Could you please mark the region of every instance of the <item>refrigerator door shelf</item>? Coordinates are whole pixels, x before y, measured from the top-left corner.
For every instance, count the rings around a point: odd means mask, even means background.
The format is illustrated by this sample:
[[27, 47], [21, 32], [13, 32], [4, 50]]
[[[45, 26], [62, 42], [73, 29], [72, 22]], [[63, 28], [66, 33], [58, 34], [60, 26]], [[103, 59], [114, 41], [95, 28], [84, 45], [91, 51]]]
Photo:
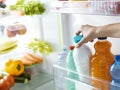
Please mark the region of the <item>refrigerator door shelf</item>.
[[[108, 84], [109, 84], [111, 83], [105, 80], [100, 79], [91, 77], [86, 75], [83, 75], [77, 72], [69, 70], [66, 68], [56, 65], [53, 66], [54, 72], [54, 77], [55, 87], [59, 90], [74, 90], [72, 89], [77, 90], [94, 90], [92, 89], [97, 90], [103, 90], [103, 89], [99, 87], [101, 86], [93, 86], [92, 83], [89, 83], [85, 81], [80, 80], [80, 79], [84, 79], [83, 78], [90, 81], [94, 80], [99, 83], [102, 83], [103, 87]], [[75, 76], [78, 75], [79, 77], [79, 79], [76, 79]], [[114, 87], [119, 87], [120, 89], [120, 86], [118, 85], [114, 85]], [[71, 74], [70, 78], [69, 76], [68, 78], [68, 74], [70, 75]]]

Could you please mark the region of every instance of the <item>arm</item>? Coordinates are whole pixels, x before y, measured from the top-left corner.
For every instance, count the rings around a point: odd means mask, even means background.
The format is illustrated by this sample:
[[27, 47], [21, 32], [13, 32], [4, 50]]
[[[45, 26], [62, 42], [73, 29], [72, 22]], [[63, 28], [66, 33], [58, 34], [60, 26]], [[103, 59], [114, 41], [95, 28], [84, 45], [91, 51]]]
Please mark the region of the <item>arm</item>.
[[120, 23], [113, 23], [115, 24], [110, 24], [99, 27], [98, 26], [97, 32], [100, 37], [106, 36], [109, 37], [120, 38]]
[[77, 32], [75, 33], [77, 34], [81, 32], [82, 32], [83, 36], [82, 40], [79, 42], [78, 43], [76, 46], [76, 47], [80, 47], [83, 43], [88, 43], [86, 42], [91, 41], [95, 39], [95, 38], [102, 37], [109, 37], [120, 38], [120, 23], [115, 23], [113, 24], [109, 24], [102, 26], [100, 26], [96, 27], [98, 26], [86, 25], [82, 25], [80, 30]]

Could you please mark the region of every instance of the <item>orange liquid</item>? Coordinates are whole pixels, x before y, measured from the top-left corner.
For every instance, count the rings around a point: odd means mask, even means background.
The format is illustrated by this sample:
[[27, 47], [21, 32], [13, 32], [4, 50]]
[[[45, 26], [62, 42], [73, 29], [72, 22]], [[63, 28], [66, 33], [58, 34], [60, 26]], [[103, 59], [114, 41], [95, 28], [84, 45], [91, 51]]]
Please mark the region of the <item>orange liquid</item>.
[[110, 66], [113, 64], [114, 60], [114, 56], [111, 52], [110, 50], [111, 46], [111, 43], [109, 41], [105, 40], [100, 40], [96, 42], [94, 46], [95, 50], [95, 54], [93, 56], [91, 60], [91, 71], [92, 81], [92, 85], [101, 89], [102, 90], [109, 90], [109, 85], [111, 81], [112, 77], [111, 79], [110, 70]]

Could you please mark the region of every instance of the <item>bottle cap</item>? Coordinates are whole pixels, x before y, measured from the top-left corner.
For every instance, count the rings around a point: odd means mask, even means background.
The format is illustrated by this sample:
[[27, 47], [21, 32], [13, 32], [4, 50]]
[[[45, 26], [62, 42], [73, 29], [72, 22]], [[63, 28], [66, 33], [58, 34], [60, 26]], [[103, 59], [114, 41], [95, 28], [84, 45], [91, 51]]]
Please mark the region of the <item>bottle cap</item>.
[[120, 62], [120, 54], [114, 56], [114, 60], [117, 62]]
[[69, 49], [72, 50], [76, 47], [74, 46], [69, 46]]
[[67, 51], [67, 46], [63, 46], [62, 50], [65, 51]]
[[83, 36], [81, 35], [76, 35], [74, 38], [74, 42], [77, 43], [81, 40]]
[[102, 40], [107, 39], [107, 37], [98, 37], [98, 40]]

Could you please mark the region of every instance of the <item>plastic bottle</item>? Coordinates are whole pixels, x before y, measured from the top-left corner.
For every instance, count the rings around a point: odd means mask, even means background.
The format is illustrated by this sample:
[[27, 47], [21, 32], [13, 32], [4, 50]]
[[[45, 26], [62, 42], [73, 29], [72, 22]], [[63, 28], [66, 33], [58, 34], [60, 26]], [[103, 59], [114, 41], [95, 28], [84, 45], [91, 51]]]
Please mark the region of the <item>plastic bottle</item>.
[[64, 83], [65, 79], [64, 78], [66, 75], [67, 74], [65, 70], [61, 69], [66, 67], [66, 60], [68, 52], [68, 50], [66, 46], [63, 46], [62, 50], [58, 55], [58, 59], [56, 64], [60, 67], [59, 68], [55, 68], [54, 71], [55, 76], [54, 74], [54, 76], [57, 89], [58, 90], [63, 90], [64, 87], [65, 89], [65, 81]]
[[114, 55], [112, 54], [110, 48], [111, 50], [111, 43], [106, 39], [108, 38], [104, 37], [102, 38], [98, 38], [98, 40], [94, 45], [95, 50], [95, 54], [93, 56], [91, 60], [91, 71], [92, 81], [92, 85], [101, 89], [102, 90], [109, 90], [110, 83], [112, 78], [111, 79], [110, 70], [110, 66], [113, 64], [114, 60]]
[[68, 52], [68, 50], [66, 46], [63, 46], [62, 51], [57, 55], [59, 55], [58, 58], [57, 64], [63, 67], [66, 67], [66, 60]]
[[115, 61], [111, 67], [110, 69], [110, 73], [112, 77], [112, 81], [110, 85], [110, 90], [120, 90], [120, 53], [119, 55], [115, 55], [114, 57], [114, 61]]
[[[76, 67], [74, 61], [73, 54], [73, 50], [75, 46], [70, 46], [69, 49], [70, 49], [68, 54], [67, 57], [66, 61], [66, 65], [68, 72], [67, 73], [67, 77], [72, 79], [75, 80], [80, 80], [78, 78], [78, 74], [77, 73], [73, 73], [76, 72]], [[73, 82], [69, 80], [67, 80], [67, 90], [76, 90], [75, 86], [75, 82]], [[73, 71], [73, 72], [72, 72], [72, 71]]]
[[[79, 77], [80, 81], [88, 84], [91, 84], [90, 75], [90, 61], [92, 54], [91, 50], [90, 49], [87, 45], [83, 44], [80, 48], [74, 48], [73, 53], [73, 55], [76, 67], [78, 74], [79, 72]], [[76, 35], [74, 38], [75, 43], [79, 42], [82, 38], [82, 35]]]

